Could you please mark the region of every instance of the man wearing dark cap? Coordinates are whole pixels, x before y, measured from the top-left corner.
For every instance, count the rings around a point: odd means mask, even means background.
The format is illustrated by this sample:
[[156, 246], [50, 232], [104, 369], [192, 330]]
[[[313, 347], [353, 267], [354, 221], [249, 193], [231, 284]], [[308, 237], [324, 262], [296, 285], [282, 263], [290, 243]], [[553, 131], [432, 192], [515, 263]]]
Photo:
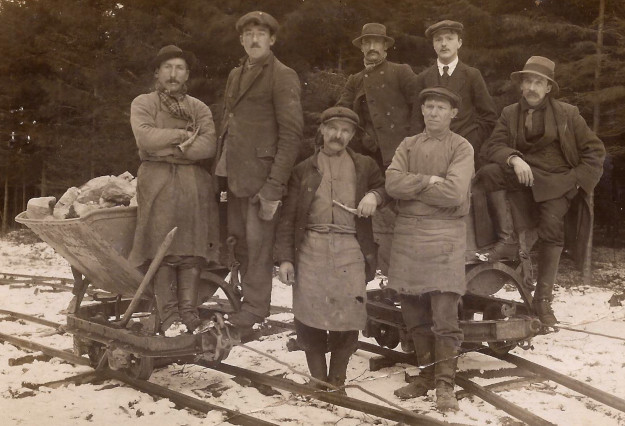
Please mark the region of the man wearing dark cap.
[[215, 174], [227, 179], [228, 201], [228, 233], [236, 237], [235, 256], [241, 264], [243, 301], [241, 311], [230, 316], [229, 320], [236, 326], [249, 329], [254, 323], [261, 322], [269, 313], [272, 284], [273, 262], [273, 247], [275, 239], [276, 212], [286, 191], [289, 177], [300, 148], [303, 131], [303, 115], [300, 100], [301, 87], [297, 74], [278, 60], [272, 53], [271, 48], [275, 42], [278, 23], [271, 15], [256, 10], [245, 15], [237, 21], [236, 28], [240, 35], [240, 41], [247, 55], [240, 66], [232, 70], [228, 78], [224, 98], [224, 111], [218, 147]]
[[191, 69], [195, 63], [195, 55], [170, 44], [162, 48], [152, 62], [150, 70], [156, 78], [155, 91], [137, 97], [132, 101], [130, 121], [139, 151], [141, 162], [138, 172], [137, 195], [138, 207], [136, 228], [133, 247], [128, 260], [137, 266], [143, 266], [153, 259], [166, 234], [175, 226], [179, 230], [153, 280], [155, 299], [161, 323], [161, 331], [167, 336], [175, 336], [187, 331], [199, 331], [202, 327], [197, 308], [201, 265], [216, 258], [215, 250], [218, 242], [218, 215], [211, 176], [198, 162], [215, 156], [216, 136], [211, 111], [203, 102], [188, 95], [186, 83]]
[[469, 213], [471, 180], [474, 173], [473, 148], [466, 139], [450, 130], [450, 124], [457, 115], [461, 101], [458, 95], [441, 86], [422, 90], [419, 96], [426, 131], [402, 140], [386, 173], [386, 188], [389, 195], [399, 201], [392, 244], [388, 286], [399, 293], [402, 313], [407, 329], [413, 338], [418, 365], [422, 368], [416, 380], [394, 392], [403, 399], [426, 395], [429, 389], [436, 389], [437, 407], [442, 411], [458, 409], [454, 388], [458, 351], [464, 336], [458, 322], [458, 304], [466, 289], [465, 276], [465, 258], [466, 232], [464, 216]]
[[[588, 126], [576, 107], [555, 99], [560, 89], [554, 78], [555, 63], [547, 58], [539, 56], [531, 56], [522, 70], [511, 74], [511, 80], [519, 85], [522, 93], [520, 101], [504, 108], [492, 134], [482, 148], [481, 156], [489, 162], [480, 170], [479, 177], [487, 192], [507, 194], [510, 200], [510, 207], [503, 203], [493, 205], [499, 211], [495, 216], [506, 218], [498, 224], [498, 235], [503, 236], [514, 235], [513, 216], [519, 231], [537, 223], [521, 223], [522, 214], [514, 213], [526, 211], [526, 205], [537, 214], [539, 247], [537, 281], [532, 306], [542, 323], [550, 327], [557, 323], [551, 304], [560, 257], [564, 243], [564, 219], [574, 199], [582, 200], [575, 241], [578, 256], [583, 256], [590, 233], [591, 222], [589, 197], [602, 174], [605, 149], [601, 141]], [[504, 241], [500, 236], [499, 246], [516, 245], [516, 241]]]
[[[375, 159], [383, 172], [389, 165], [397, 147], [404, 138], [417, 132], [420, 113], [417, 97], [419, 92], [417, 86], [417, 78], [409, 65], [394, 63], [386, 60], [387, 51], [395, 42], [393, 38], [387, 36], [386, 27], [379, 23], [368, 23], [363, 26], [360, 36], [353, 40], [353, 45], [360, 49], [364, 56], [364, 70], [349, 76], [337, 105], [353, 109], [359, 115], [364, 131], [360, 138], [355, 138], [350, 145], [355, 151], [370, 156]], [[379, 265], [383, 273], [387, 273], [392, 233], [392, 226], [396, 215], [388, 208], [384, 208], [373, 218], [377, 241], [380, 246], [380, 260]]]
[[[364, 330], [366, 323], [366, 283], [373, 278], [376, 270], [376, 246], [373, 240], [371, 217], [379, 205], [387, 201], [383, 175], [372, 158], [357, 153], [346, 147], [355, 134], [359, 124], [359, 117], [354, 111], [343, 107], [332, 107], [322, 112], [319, 132], [323, 138], [323, 145], [310, 157], [294, 167], [277, 232], [276, 257], [280, 264], [280, 278], [283, 283], [293, 284], [293, 308], [298, 341], [305, 351], [311, 377], [340, 387], [345, 383], [348, 362], [356, 347], [359, 330]], [[328, 350], [332, 354], [328, 371], [325, 354]]]
[[[482, 142], [490, 136], [497, 117], [494, 103], [488, 91], [480, 71], [459, 61], [458, 52], [462, 44], [463, 26], [460, 22], [445, 20], [429, 26], [425, 32], [426, 38], [432, 41], [434, 49], [437, 55], [437, 63], [420, 73], [418, 77], [419, 81], [418, 90], [431, 87], [440, 86], [446, 87], [459, 95], [462, 100], [458, 114], [451, 123], [451, 130], [468, 140], [474, 149], [476, 165]], [[421, 116], [417, 125], [417, 133], [425, 127]]]

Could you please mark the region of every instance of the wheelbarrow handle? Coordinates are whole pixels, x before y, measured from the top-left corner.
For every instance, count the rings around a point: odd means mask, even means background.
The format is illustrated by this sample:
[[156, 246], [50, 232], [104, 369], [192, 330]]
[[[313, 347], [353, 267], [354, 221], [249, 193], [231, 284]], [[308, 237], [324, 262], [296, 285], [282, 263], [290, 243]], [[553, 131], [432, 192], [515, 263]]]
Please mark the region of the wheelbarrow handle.
[[172, 242], [177, 231], [177, 227], [174, 227], [166, 236], [158, 249], [156, 254], [149, 267], [140, 285], [124, 314], [122, 319], [119, 324], [123, 328], [125, 328], [136, 310], [141, 297], [145, 292], [153, 277], [160, 266], [162, 261], [166, 254]]

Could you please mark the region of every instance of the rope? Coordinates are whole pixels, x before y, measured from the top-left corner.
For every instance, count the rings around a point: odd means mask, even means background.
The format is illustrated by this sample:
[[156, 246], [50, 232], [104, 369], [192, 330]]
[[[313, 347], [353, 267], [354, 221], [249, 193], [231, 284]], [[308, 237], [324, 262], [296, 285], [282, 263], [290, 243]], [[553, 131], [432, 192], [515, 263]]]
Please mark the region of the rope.
[[584, 333], [591, 335], [601, 336], [604, 337], [617, 340], [625, 341], [625, 338], [594, 332], [569, 327], [558, 325], [555, 326], [558, 328], [563, 329], [565, 330], [577, 332]]

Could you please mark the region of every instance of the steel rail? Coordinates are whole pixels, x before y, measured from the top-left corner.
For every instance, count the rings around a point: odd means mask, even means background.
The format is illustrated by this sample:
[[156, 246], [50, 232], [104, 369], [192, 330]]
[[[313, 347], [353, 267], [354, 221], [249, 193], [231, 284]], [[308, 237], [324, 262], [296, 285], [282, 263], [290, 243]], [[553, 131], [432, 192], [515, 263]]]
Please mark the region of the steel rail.
[[0, 314], [12, 317], [18, 319], [20, 319], [28, 321], [60, 330], [62, 330], [62, 324], [54, 322], [38, 317], [31, 315], [16, 312], [8, 310], [0, 309]]

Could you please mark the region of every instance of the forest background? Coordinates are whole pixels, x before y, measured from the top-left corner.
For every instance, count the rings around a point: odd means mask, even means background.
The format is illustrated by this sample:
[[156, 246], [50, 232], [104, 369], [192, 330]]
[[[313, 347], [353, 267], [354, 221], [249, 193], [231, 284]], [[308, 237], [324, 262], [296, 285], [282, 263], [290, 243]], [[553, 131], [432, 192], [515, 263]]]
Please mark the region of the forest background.
[[603, 179], [596, 191], [596, 225], [604, 231], [595, 235], [614, 244], [619, 230], [625, 223], [625, 1], [605, 0], [601, 54], [597, 48], [601, 0], [195, 0], [0, 0], [0, 189], [2, 233], [17, 225], [12, 221], [32, 196], [61, 195], [68, 187], [81, 185], [92, 177], [137, 170], [139, 162], [129, 122], [130, 103], [135, 96], [151, 91], [154, 71], [147, 66], [160, 47], [171, 43], [195, 53], [200, 63], [191, 73], [188, 92], [210, 106], [219, 127], [224, 87], [229, 71], [238, 64], [244, 52], [234, 27], [237, 18], [252, 10], [263, 10], [275, 16], [281, 24], [273, 50], [281, 61], [296, 70], [302, 83], [302, 101], [305, 114], [307, 146], [302, 155], [309, 153], [321, 111], [335, 103], [349, 74], [362, 70], [362, 53], [350, 43], [366, 22], [382, 22], [396, 42], [387, 55], [390, 61], [410, 64], [417, 74], [435, 61], [435, 52], [424, 36], [425, 27], [445, 18], [464, 22], [465, 32], [459, 58], [481, 71], [499, 111], [519, 99], [519, 91], [509, 80], [510, 73], [521, 69], [531, 55], [544, 55], [556, 62], [556, 79], [560, 87], [560, 99], [578, 106], [591, 127], [597, 122], [597, 131], [609, 151]]

